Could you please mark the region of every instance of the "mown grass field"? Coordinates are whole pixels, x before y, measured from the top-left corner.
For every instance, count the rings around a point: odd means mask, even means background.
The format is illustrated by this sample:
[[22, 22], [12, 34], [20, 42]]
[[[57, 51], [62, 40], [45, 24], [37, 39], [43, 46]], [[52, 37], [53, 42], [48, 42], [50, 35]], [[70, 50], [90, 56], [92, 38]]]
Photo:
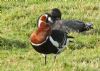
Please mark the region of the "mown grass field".
[[[0, 0], [0, 71], [100, 71], [100, 0], [55, 0], [57, 1], [51, 0]], [[70, 35], [72, 35], [75, 37], [74, 42], [69, 44], [68, 48], [67, 48], [59, 55], [58, 56], [56, 62], [53, 62], [53, 55], [50, 55], [49, 54], [47, 62], [48, 61], [47, 65], [44, 65], [44, 60], [43, 56], [35, 51], [34, 51], [29, 42], [29, 37], [32, 31], [36, 29], [37, 19], [40, 15], [46, 12], [51, 12], [49, 11], [53, 8], [58, 8], [61, 10], [62, 14], [62, 19], [68, 19], [66, 20], [72, 19], [83, 20], [81, 21], [88, 22], [93, 22], [94, 24], [94, 29], [89, 31], [85, 33], [70, 33]]]

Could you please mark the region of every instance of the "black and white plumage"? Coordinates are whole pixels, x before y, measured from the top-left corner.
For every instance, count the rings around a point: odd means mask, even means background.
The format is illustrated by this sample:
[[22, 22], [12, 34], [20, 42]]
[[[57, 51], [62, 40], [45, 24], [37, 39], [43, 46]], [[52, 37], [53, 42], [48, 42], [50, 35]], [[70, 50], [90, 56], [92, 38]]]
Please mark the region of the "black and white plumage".
[[58, 8], [54, 8], [50, 11], [52, 12], [50, 13], [52, 17], [54, 23], [56, 20], [60, 20], [61, 18], [61, 14], [62, 14], [60, 10]]
[[[51, 13], [52, 17], [56, 18], [54, 20], [55, 25], [54, 24], [54, 28], [55, 26], [62, 30], [65, 31], [67, 31], [67, 33], [70, 32], [74, 31], [78, 32], [82, 32], [87, 31], [91, 29], [93, 29], [93, 24], [91, 23], [85, 23], [79, 20], [61, 20], [61, 13], [59, 9], [58, 8], [53, 8], [51, 11], [50, 15]], [[60, 28], [58, 27], [61, 26]]]
[[[62, 47], [63, 49], [66, 44], [67, 42], [68, 44], [67, 40], [69, 37], [70, 36], [66, 36], [66, 34], [61, 31], [55, 30], [53, 30], [51, 35], [47, 37], [47, 38], [43, 44], [37, 45], [36, 45], [32, 43], [33, 48], [38, 52], [44, 54], [57, 54], [61, 52], [62, 49]], [[58, 37], [58, 35], [59, 35], [59, 36]]]
[[[49, 22], [52, 20], [48, 19], [48, 16], [50, 19], [50, 16], [47, 15], [49, 14], [43, 14], [43, 16], [42, 14], [38, 20], [38, 27], [37, 31], [32, 33], [30, 37], [30, 40], [31, 44], [36, 51], [45, 55], [45, 63], [46, 65], [46, 60], [47, 54], [57, 54], [61, 52], [62, 52], [62, 51], [65, 47], [65, 46], [68, 42], [69, 37], [70, 38], [74, 38], [72, 36], [68, 36], [65, 32], [55, 29], [52, 29], [52, 25], [51, 27], [52, 23]], [[47, 21], [48, 20], [48, 23]]]
[[56, 20], [55, 25], [56, 27], [57, 25], [60, 26], [58, 25], [62, 26], [61, 30], [63, 30], [67, 32], [74, 32], [72, 31], [80, 32], [89, 31], [87, 30], [93, 29], [93, 24], [91, 23], [87, 23], [85, 24], [84, 22], [77, 20]]

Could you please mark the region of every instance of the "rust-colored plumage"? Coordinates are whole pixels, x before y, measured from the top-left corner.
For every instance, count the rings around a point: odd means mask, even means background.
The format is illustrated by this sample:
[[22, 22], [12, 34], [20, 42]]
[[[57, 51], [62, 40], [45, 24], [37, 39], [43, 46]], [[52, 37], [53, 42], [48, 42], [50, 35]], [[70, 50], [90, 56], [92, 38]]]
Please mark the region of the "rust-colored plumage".
[[40, 19], [42, 21], [46, 22], [46, 18], [48, 18], [44, 15], [45, 16], [41, 16]]
[[33, 30], [33, 33], [32, 33], [30, 38], [32, 43], [37, 44], [39, 44], [46, 40], [47, 36], [50, 34], [51, 30], [51, 29], [50, 25], [46, 23], [46, 16], [41, 16], [40, 18], [41, 22], [39, 23], [40, 25], [35, 33]]

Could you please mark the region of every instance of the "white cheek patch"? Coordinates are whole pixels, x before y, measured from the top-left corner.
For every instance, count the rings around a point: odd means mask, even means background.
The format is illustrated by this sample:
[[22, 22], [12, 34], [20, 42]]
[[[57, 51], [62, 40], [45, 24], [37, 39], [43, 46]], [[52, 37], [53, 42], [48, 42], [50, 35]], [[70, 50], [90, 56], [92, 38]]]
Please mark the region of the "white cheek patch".
[[51, 17], [48, 17], [48, 22], [49, 20], [52, 24], [53, 23], [53, 19], [52, 21]]
[[59, 47], [59, 44], [56, 40], [55, 42], [51, 36], [49, 38], [51, 42], [55, 47]]

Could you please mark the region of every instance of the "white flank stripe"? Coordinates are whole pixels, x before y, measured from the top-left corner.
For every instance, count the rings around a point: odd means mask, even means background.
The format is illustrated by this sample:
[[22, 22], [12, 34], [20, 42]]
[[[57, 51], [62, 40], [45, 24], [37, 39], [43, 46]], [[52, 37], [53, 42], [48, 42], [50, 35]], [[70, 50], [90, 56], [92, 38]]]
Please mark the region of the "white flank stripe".
[[59, 47], [59, 44], [56, 40], [55, 42], [51, 36], [49, 38], [51, 42], [55, 47]]
[[30, 43], [35, 46], [39, 46], [46, 42], [48, 38], [47, 36], [46, 40], [41, 43], [37, 44], [36, 44], [32, 42]]
[[69, 43], [69, 39], [68, 37], [66, 44], [67, 46]]

